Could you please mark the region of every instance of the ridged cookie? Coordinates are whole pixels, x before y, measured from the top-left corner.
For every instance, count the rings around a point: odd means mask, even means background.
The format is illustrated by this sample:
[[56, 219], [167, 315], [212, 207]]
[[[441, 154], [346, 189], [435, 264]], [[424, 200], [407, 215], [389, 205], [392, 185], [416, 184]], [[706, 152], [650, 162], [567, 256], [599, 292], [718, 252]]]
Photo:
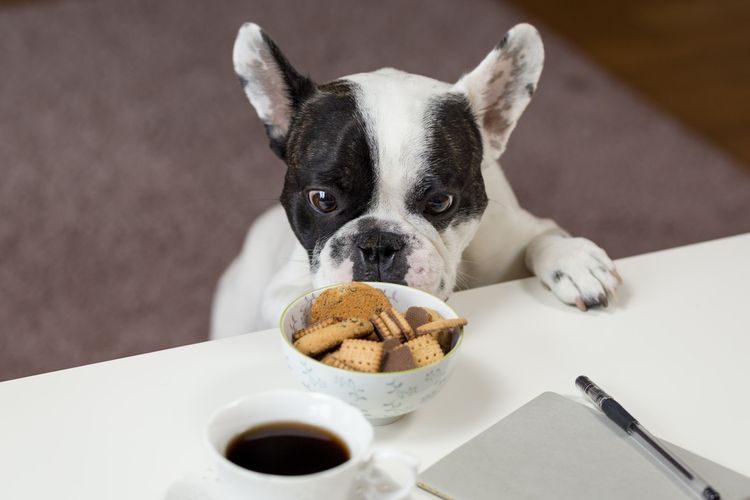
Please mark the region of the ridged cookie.
[[388, 313], [387, 311], [383, 311], [378, 314], [372, 316], [370, 320], [375, 329], [375, 332], [380, 340], [384, 341], [392, 338], [397, 339], [400, 341], [404, 341], [405, 339], [401, 330], [398, 325]]
[[318, 331], [325, 327], [330, 326], [338, 321], [334, 318], [326, 318], [311, 325], [295, 332], [292, 337], [293, 341], [296, 341], [308, 334]]
[[344, 340], [349, 339], [366, 337], [373, 332], [373, 325], [368, 321], [355, 318], [348, 318], [341, 321], [309, 333], [294, 342], [294, 346], [302, 353], [308, 355], [316, 355], [332, 349], [341, 344]]
[[416, 335], [413, 329], [407, 319], [395, 308], [391, 307], [387, 312], [387, 313], [393, 321], [396, 324], [405, 340], [409, 340], [415, 337]]
[[453, 319], [444, 319], [427, 323], [417, 328], [417, 335], [423, 335], [429, 333], [435, 333], [443, 330], [447, 330], [458, 327], [464, 326], [467, 324], [467, 320], [463, 318], [455, 318]]

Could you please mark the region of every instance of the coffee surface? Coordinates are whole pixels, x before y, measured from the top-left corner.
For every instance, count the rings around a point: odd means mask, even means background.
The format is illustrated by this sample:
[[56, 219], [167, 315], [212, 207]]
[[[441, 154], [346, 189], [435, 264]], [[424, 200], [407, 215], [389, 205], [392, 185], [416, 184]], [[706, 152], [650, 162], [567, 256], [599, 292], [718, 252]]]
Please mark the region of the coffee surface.
[[335, 467], [347, 461], [350, 457], [349, 449], [342, 439], [330, 431], [317, 426], [296, 422], [276, 422], [253, 427], [234, 437], [227, 446], [225, 454], [228, 460], [244, 468], [261, 473], [292, 476], [316, 473]]

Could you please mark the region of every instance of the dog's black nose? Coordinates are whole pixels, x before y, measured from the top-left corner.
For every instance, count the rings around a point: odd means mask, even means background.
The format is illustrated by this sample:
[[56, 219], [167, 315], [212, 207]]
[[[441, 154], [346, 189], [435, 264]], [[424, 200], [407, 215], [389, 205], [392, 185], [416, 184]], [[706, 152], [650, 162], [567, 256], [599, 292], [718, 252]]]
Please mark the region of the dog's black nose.
[[355, 266], [354, 280], [364, 280], [398, 282], [402, 282], [406, 271], [406, 261], [401, 252], [405, 245], [404, 236], [395, 233], [374, 230], [360, 234], [356, 239], [356, 246], [359, 252], [359, 266]]

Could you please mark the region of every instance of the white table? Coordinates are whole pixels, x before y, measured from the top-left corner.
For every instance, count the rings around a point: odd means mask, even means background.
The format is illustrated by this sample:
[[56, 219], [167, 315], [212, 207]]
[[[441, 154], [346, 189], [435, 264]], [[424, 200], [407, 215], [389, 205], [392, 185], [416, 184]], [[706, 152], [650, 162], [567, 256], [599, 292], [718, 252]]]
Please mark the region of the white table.
[[[423, 469], [543, 391], [575, 395], [574, 378], [585, 373], [613, 395], [657, 435], [744, 474], [750, 475], [750, 238], [749, 234], [621, 260], [617, 264], [625, 280], [618, 304], [606, 310], [583, 313], [560, 304], [532, 278], [454, 294], [450, 302], [470, 323], [459, 362], [445, 389], [432, 402], [394, 424], [376, 429], [377, 444], [406, 450], [421, 458]], [[209, 342], [0, 383], [0, 498], [6, 500], [37, 499], [136, 499], [161, 498], [167, 485], [194, 464], [207, 417], [216, 407], [245, 394], [268, 389], [297, 387], [284, 364], [276, 329], [219, 341]]]

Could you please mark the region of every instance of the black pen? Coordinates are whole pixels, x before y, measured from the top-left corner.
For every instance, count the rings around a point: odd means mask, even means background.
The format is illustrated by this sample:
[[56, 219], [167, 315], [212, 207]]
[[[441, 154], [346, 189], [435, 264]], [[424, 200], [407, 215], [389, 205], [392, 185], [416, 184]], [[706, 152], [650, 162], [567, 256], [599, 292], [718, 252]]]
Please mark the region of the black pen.
[[585, 376], [578, 376], [575, 382], [577, 387], [612, 421], [620, 427], [641, 446], [652, 455], [663, 465], [677, 476], [687, 486], [701, 498], [709, 500], [720, 500], [720, 494], [689, 467], [659, 444], [658, 440], [645, 429], [638, 421], [610, 396]]

